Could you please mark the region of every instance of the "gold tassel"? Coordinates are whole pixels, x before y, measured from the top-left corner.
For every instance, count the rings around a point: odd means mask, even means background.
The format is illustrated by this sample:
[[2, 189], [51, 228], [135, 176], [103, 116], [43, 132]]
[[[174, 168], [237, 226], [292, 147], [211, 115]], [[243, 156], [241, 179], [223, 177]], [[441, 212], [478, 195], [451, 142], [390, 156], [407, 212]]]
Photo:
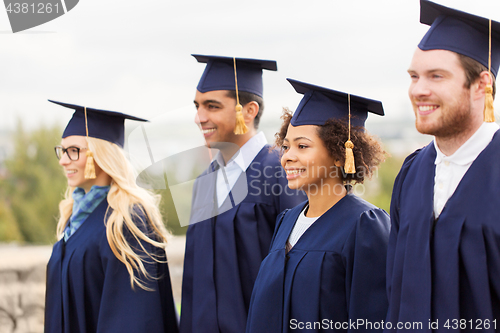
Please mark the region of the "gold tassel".
[[348, 139], [345, 143], [346, 153], [346, 158], [344, 168], [345, 173], [348, 174], [352, 174], [356, 173], [355, 163], [354, 159], [353, 152], [354, 145], [350, 139], [351, 137], [351, 117], [350, 98], [350, 94], [348, 94], [348, 112], [349, 110], [348, 119]]
[[[492, 97], [493, 89], [491, 83], [486, 85], [485, 90], [485, 105], [483, 113], [485, 122], [493, 122], [495, 121], [493, 101], [493, 95]], [[491, 40], [492, 22], [490, 18], [489, 23], [489, 42], [488, 65], [488, 70], [491, 78]]]
[[355, 163], [353, 154], [353, 150], [354, 146], [351, 140], [349, 140], [345, 143], [346, 153], [346, 157], [344, 169], [346, 174], [352, 174], [356, 173]]
[[239, 135], [244, 134], [248, 132], [248, 127], [246, 126], [242, 112], [242, 105], [240, 104], [239, 103], [236, 107], [236, 125], [234, 130], [234, 134]]
[[239, 135], [246, 134], [248, 131], [248, 127], [246, 126], [242, 112], [243, 107], [242, 106], [239, 101], [238, 84], [237, 79], [236, 60], [234, 56], [233, 58], [234, 69], [235, 77], [235, 84], [236, 100], [237, 104], [235, 109], [236, 111], [236, 123], [234, 131], [234, 134]]
[[493, 102], [493, 98], [492, 94], [493, 90], [492, 86], [489, 83], [485, 88], [485, 98], [484, 117], [484, 121], [487, 122], [495, 122], [494, 109]]
[[93, 154], [90, 150], [87, 150], [86, 155], [87, 158], [86, 163], [84, 174], [85, 179], [95, 179], [96, 177], [94, 161]]

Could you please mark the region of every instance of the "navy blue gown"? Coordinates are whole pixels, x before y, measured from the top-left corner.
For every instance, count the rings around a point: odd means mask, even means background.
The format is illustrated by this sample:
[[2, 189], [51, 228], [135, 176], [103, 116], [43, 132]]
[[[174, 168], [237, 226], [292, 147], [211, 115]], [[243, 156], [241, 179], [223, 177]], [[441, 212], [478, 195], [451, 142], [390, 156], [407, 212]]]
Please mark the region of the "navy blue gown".
[[[298, 217], [305, 206], [306, 202], [284, 213], [275, 233], [269, 253], [262, 263], [253, 291], [246, 333], [277, 332], [322, 332], [326, 331], [349, 332], [361, 332], [380, 331], [380, 323], [385, 319], [387, 308], [387, 299], [385, 289], [385, 274], [387, 247], [389, 232], [389, 217], [386, 212], [349, 193], [314, 222], [304, 233], [290, 251], [286, 253], [286, 243]], [[348, 324], [363, 319], [368, 326], [355, 326]]]
[[[104, 219], [108, 205], [105, 199], [88, 217], [70, 238], [66, 242], [62, 239], [55, 244], [47, 268], [47, 281], [45, 315], [45, 333], [85, 333], [100, 332], [104, 333], [178, 332], [177, 323], [167, 263], [151, 262], [145, 265], [147, 270], [156, 280], [141, 279], [155, 291], [146, 291], [136, 285], [133, 291], [130, 284], [130, 276], [124, 264], [117, 259], [111, 250], [107, 240]], [[158, 255], [160, 259], [166, 260], [163, 251], [143, 243], [147, 250]], [[139, 250], [139, 245], [128, 232], [125, 234], [131, 246]]]
[[[184, 333], [196, 332], [244, 332], [251, 294], [261, 261], [267, 255], [277, 216], [283, 210], [294, 206], [305, 199], [303, 192], [293, 191], [288, 188], [284, 172], [279, 162], [278, 151], [269, 151], [268, 144], [258, 154], [233, 188], [240, 187], [244, 181], [248, 187], [248, 195], [237, 199], [238, 193], [232, 193], [219, 209], [215, 199], [215, 177], [208, 181], [204, 181], [202, 176], [211, 172], [207, 171], [196, 180], [194, 187], [191, 220], [203, 215], [204, 210], [215, 210], [214, 217], [190, 225], [187, 232], [182, 291], [182, 299], [180, 331]], [[241, 202], [232, 208], [226, 208], [233, 203]]]
[[[388, 251], [388, 264], [387, 269], [389, 305], [387, 320], [394, 325], [398, 322], [422, 322], [422, 332], [430, 332], [432, 327], [437, 332], [463, 331], [500, 332], [500, 143], [500, 135], [498, 130], [489, 145], [476, 158], [447, 202], [438, 219], [434, 219], [433, 202], [436, 152], [433, 143], [417, 151], [406, 159], [395, 182], [391, 206], [391, 219], [392, 227]], [[398, 331], [394, 326], [390, 331]], [[429, 319], [433, 325], [429, 328]]]

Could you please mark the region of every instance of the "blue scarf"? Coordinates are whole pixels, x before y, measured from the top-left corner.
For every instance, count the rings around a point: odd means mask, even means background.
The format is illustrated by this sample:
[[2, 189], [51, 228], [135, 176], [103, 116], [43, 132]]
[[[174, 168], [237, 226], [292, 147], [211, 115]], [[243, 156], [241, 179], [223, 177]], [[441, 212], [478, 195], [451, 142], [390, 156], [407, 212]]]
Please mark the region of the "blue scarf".
[[64, 231], [64, 240], [67, 241], [81, 225], [100, 203], [105, 199], [110, 188], [110, 186], [101, 186], [93, 185], [87, 194], [82, 188], [76, 188], [72, 194], [74, 202], [73, 204], [72, 215], [69, 222]]

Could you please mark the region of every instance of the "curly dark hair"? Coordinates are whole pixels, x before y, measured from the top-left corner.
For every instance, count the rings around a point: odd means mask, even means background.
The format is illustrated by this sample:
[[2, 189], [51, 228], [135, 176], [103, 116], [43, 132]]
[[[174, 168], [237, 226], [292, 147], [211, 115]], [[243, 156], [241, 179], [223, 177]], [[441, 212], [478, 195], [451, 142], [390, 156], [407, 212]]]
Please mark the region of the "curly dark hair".
[[[354, 184], [359, 183], [363, 183], [364, 179], [372, 176], [373, 172], [385, 159], [388, 154], [383, 148], [379, 139], [366, 131], [364, 127], [351, 127], [351, 140], [354, 145], [353, 151], [355, 162], [356, 174], [346, 174], [342, 169], [342, 181]], [[322, 126], [318, 126], [318, 134], [324, 143], [331, 156], [344, 164], [346, 154], [345, 143], [348, 139], [348, 118], [340, 119], [331, 118]], [[283, 121], [280, 131], [275, 134], [275, 147], [282, 148], [292, 116], [292, 112], [288, 109], [284, 108], [281, 118]]]

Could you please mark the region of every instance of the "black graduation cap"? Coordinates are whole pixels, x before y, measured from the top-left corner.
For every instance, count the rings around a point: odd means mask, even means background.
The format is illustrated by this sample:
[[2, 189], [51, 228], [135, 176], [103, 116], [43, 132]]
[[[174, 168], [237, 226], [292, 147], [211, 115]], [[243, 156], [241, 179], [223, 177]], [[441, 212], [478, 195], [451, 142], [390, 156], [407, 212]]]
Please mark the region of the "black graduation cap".
[[[451, 51], [467, 56], [477, 61], [488, 68], [489, 40], [489, 19], [484, 18], [461, 11], [443, 6], [427, 0], [420, 0], [421, 9], [420, 14], [420, 22], [431, 26], [427, 33], [423, 38], [418, 46], [422, 50], [428, 50], [439, 49]], [[491, 71], [496, 77], [500, 62], [500, 23], [492, 20], [491, 29]]]
[[[232, 57], [191, 54], [196, 58], [198, 62], [207, 64], [204, 72], [196, 89], [202, 93], [217, 90], [235, 90], [235, 82], [234, 61]], [[235, 58], [237, 70], [238, 90], [252, 93], [262, 97], [263, 93], [262, 69], [277, 71], [277, 65], [276, 61], [270, 60], [264, 60], [244, 58]]]
[[[124, 121], [127, 119], [144, 122], [148, 121], [148, 120], [113, 111], [109, 111], [75, 105], [49, 100], [51, 102], [74, 110], [74, 113], [71, 119], [68, 123], [63, 133], [62, 138], [64, 138], [72, 135], [87, 136], [87, 127], [88, 129], [88, 136], [105, 140], [116, 144], [123, 148], [124, 144]], [[87, 122], [85, 118], [85, 108], [87, 115]]]
[[[299, 94], [305, 94], [294, 113], [290, 123], [294, 126], [309, 125], [324, 125], [327, 120], [331, 118], [341, 119], [349, 117], [349, 97], [347, 93], [342, 92], [298, 81], [289, 78], [287, 79]], [[350, 95], [351, 126], [364, 126], [364, 124], [369, 112], [384, 116], [382, 102], [353, 95]]]

